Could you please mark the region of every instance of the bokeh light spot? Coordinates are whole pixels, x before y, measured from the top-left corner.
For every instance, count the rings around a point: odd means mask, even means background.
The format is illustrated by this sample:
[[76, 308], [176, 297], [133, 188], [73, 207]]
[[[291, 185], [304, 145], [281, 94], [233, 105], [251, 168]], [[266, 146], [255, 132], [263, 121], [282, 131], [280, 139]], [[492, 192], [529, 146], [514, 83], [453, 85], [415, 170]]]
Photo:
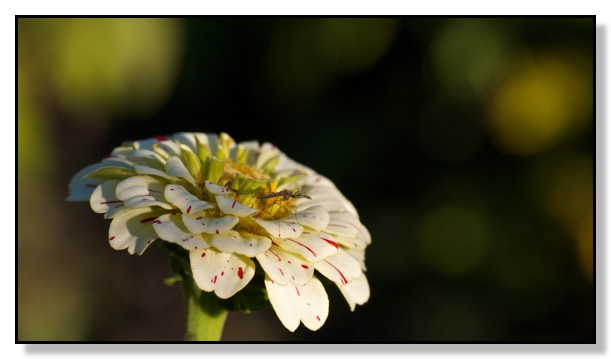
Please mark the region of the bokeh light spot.
[[506, 153], [521, 155], [528, 155], [540, 152], [580, 133], [591, 119], [592, 109], [592, 68], [587, 62], [573, 54], [555, 52], [539, 56], [535, 59], [525, 56], [516, 62], [514, 71], [507, 79], [492, 98], [489, 111], [491, 132], [498, 147]]

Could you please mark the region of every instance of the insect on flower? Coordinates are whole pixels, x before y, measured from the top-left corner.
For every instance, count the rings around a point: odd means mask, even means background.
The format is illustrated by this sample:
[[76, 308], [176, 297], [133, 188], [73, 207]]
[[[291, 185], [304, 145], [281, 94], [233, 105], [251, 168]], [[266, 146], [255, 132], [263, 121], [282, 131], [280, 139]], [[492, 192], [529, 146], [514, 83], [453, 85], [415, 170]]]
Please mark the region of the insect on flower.
[[282, 197], [283, 200], [287, 200], [290, 198], [306, 198], [310, 200], [312, 200], [313, 199], [309, 196], [301, 193], [300, 190], [293, 192], [287, 189], [276, 192], [274, 192], [266, 193], [257, 197], [259, 199], [265, 199], [277, 197]]

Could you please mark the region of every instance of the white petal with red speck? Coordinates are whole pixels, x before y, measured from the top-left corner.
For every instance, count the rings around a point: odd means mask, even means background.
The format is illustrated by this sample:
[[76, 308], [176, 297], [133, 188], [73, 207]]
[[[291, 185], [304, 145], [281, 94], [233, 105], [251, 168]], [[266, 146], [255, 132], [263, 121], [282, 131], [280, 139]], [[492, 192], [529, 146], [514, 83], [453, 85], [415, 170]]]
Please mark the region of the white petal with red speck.
[[97, 213], [105, 213], [109, 211], [117, 212], [126, 210], [125, 209], [123, 201], [118, 199], [116, 195], [116, 190], [117, 184], [121, 181], [115, 180], [110, 180], [98, 185], [92, 193], [89, 199], [90, 205], [93, 211]]
[[301, 286], [297, 286], [293, 284], [288, 284], [283, 286], [273, 281], [266, 275], [265, 284], [269, 298], [276, 314], [284, 326], [291, 331], [295, 331], [301, 322], [309, 329], [314, 331], [319, 329], [324, 323], [328, 317], [329, 303], [327, 294], [321, 282], [314, 276], [307, 284]]
[[317, 231], [324, 229], [328, 224], [330, 219], [328, 211], [324, 207], [320, 206], [312, 206], [305, 210], [296, 213], [296, 221], [303, 226], [311, 228]]
[[296, 238], [300, 236], [303, 231], [303, 227], [296, 222], [290, 220], [292, 219], [287, 219], [271, 221], [256, 219], [254, 220], [269, 233], [272, 237], [279, 238]]
[[226, 194], [235, 193], [226, 187], [222, 186], [221, 186], [210, 181], [205, 181], [205, 187], [207, 191], [213, 194]]
[[140, 254], [145, 250], [148, 245], [158, 238], [157, 234], [150, 223], [162, 213], [158, 210], [154, 210], [149, 208], [144, 209], [132, 209], [115, 217], [110, 224], [109, 233], [109, 242], [112, 248], [117, 250], [128, 249], [129, 254]]
[[180, 209], [182, 213], [190, 214], [194, 214], [207, 209], [215, 207], [211, 203], [201, 200], [193, 195], [182, 186], [174, 184], [170, 184], [165, 187], [164, 192], [165, 199], [173, 205]]
[[277, 246], [272, 246], [270, 249], [256, 256], [261, 266], [270, 278], [276, 282], [282, 285], [289, 283], [300, 285], [306, 284], [312, 277], [314, 272], [314, 268], [312, 264]]
[[253, 257], [269, 249], [272, 243], [270, 239], [266, 237], [253, 234], [244, 233], [244, 237], [235, 231], [230, 231], [225, 234], [219, 235], [212, 235], [210, 239], [210, 244], [219, 250], [224, 252], [241, 254], [249, 257]]
[[361, 305], [365, 304], [368, 300], [370, 296], [370, 288], [366, 277], [364, 273], [359, 277], [354, 279], [349, 283], [345, 285], [338, 285], [338, 287], [348, 303], [352, 312], [357, 305]]
[[325, 233], [309, 233], [304, 232], [300, 237], [292, 239], [290, 238], [279, 238], [274, 240], [279, 246], [288, 251], [299, 254], [310, 262], [315, 263], [335, 254], [338, 249], [338, 245], [333, 236]]
[[210, 246], [201, 234], [195, 234], [190, 232], [183, 224], [179, 214], [164, 214], [152, 221], [153, 228], [159, 237], [160, 238], [169, 242], [178, 244], [187, 250], [204, 249]]
[[183, 215], [182, 218], [183, 222], [188, 229], [193, 233], [199, 234], [200, 233], [217, 234], [215, 235], [223, 234], [229, 231], [239, 222], [239, 218], [233, 216], [215, 217], [210, 217], [210, 218], [195, 214], [196, 215]]
[[236, 200], [223, 195], [216, 195], [216, 199], [218, 207], [223, 213], [241, 217], [249, 216], [259, 211], [258, 209], [252, 208], [241, 203]]
[[346, 253], [343, 249], [339, 249], [334, 255], [314, 264], [316, 270], [337, 284], [344, 285], [348, 283], [362, 274], [361, 266], [358, 261]]
[[[164, 202], [158, 201], [156, 197], [150, 196], [139, 196], [135, 197], [129, 199], [124, 202], [125, 207], [129, 209], [138, 208], [151, 207], [158, 206], [165, 209], [170, 210], [174, 207]], [[113, 218], [110, 215], [109, 218]]]
[[200, 289], [209, 292], [213, 291], [219, 298], [226, 299], [232, 296], [247, 285], [253, 277], [255, 273], [255, 266], [253, 261], [243, 255], [219, 252], [211, 248], [202, 250], [193, 250], [189, 252], [192, 272], [196, 283]]

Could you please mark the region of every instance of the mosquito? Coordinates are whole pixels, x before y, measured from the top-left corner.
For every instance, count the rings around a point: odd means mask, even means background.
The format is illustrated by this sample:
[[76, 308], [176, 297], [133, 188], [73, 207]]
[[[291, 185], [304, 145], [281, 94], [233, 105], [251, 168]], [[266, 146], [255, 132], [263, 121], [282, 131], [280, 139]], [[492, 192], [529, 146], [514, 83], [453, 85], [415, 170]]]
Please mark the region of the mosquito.
[[287, 189], [286, 189], [276, 192], [272, 192], [263, 194], [257, 197], [259, 199], [267, 199], [277, 197], [282, 197], [283, 200], [287, 200], [290, 198], [306, 198], [310, 200], [312, 200], [313, 199], [309, 196], [301, 193], [300, 190], [293, 192]]

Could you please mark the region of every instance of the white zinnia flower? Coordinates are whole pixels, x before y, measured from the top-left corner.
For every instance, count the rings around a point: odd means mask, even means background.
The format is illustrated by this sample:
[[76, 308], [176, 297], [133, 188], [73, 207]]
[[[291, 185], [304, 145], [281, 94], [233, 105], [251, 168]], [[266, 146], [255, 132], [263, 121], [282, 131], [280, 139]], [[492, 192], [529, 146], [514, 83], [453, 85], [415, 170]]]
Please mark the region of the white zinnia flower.
[[127, 249], [129, 253], [142, 254], [153, 241], [160, 239], [177, 244], [189, 252], [192, 275], [199, 288], [225, 299], [231, 297], [246, 286], [255, 274], [255, 258], [265, 274], [264, 282], [272, 306], [285, 327], [293, 331], [302, 323], [311, 330], [318, 330], [327, 319], [329, 304], [327, 294], [317, 275], [323, 275], [337, 285], [352, 310], [368, 301], [370, 290], [365, 274], [364, 251], [371, 240], [369, 232], [361, 223], [354, 207], [327, 178], [290, 159], [269, 143], [245, 142], [237, 144], [227, 134], [179, 133], [169, 137], [159, 137], [127, 143], [113, 150], [110, 156], [78, 172], [69, 184], [69, 201], [89, 201], [93, 210], [111, 220], [108, 239], [114, 249]]

